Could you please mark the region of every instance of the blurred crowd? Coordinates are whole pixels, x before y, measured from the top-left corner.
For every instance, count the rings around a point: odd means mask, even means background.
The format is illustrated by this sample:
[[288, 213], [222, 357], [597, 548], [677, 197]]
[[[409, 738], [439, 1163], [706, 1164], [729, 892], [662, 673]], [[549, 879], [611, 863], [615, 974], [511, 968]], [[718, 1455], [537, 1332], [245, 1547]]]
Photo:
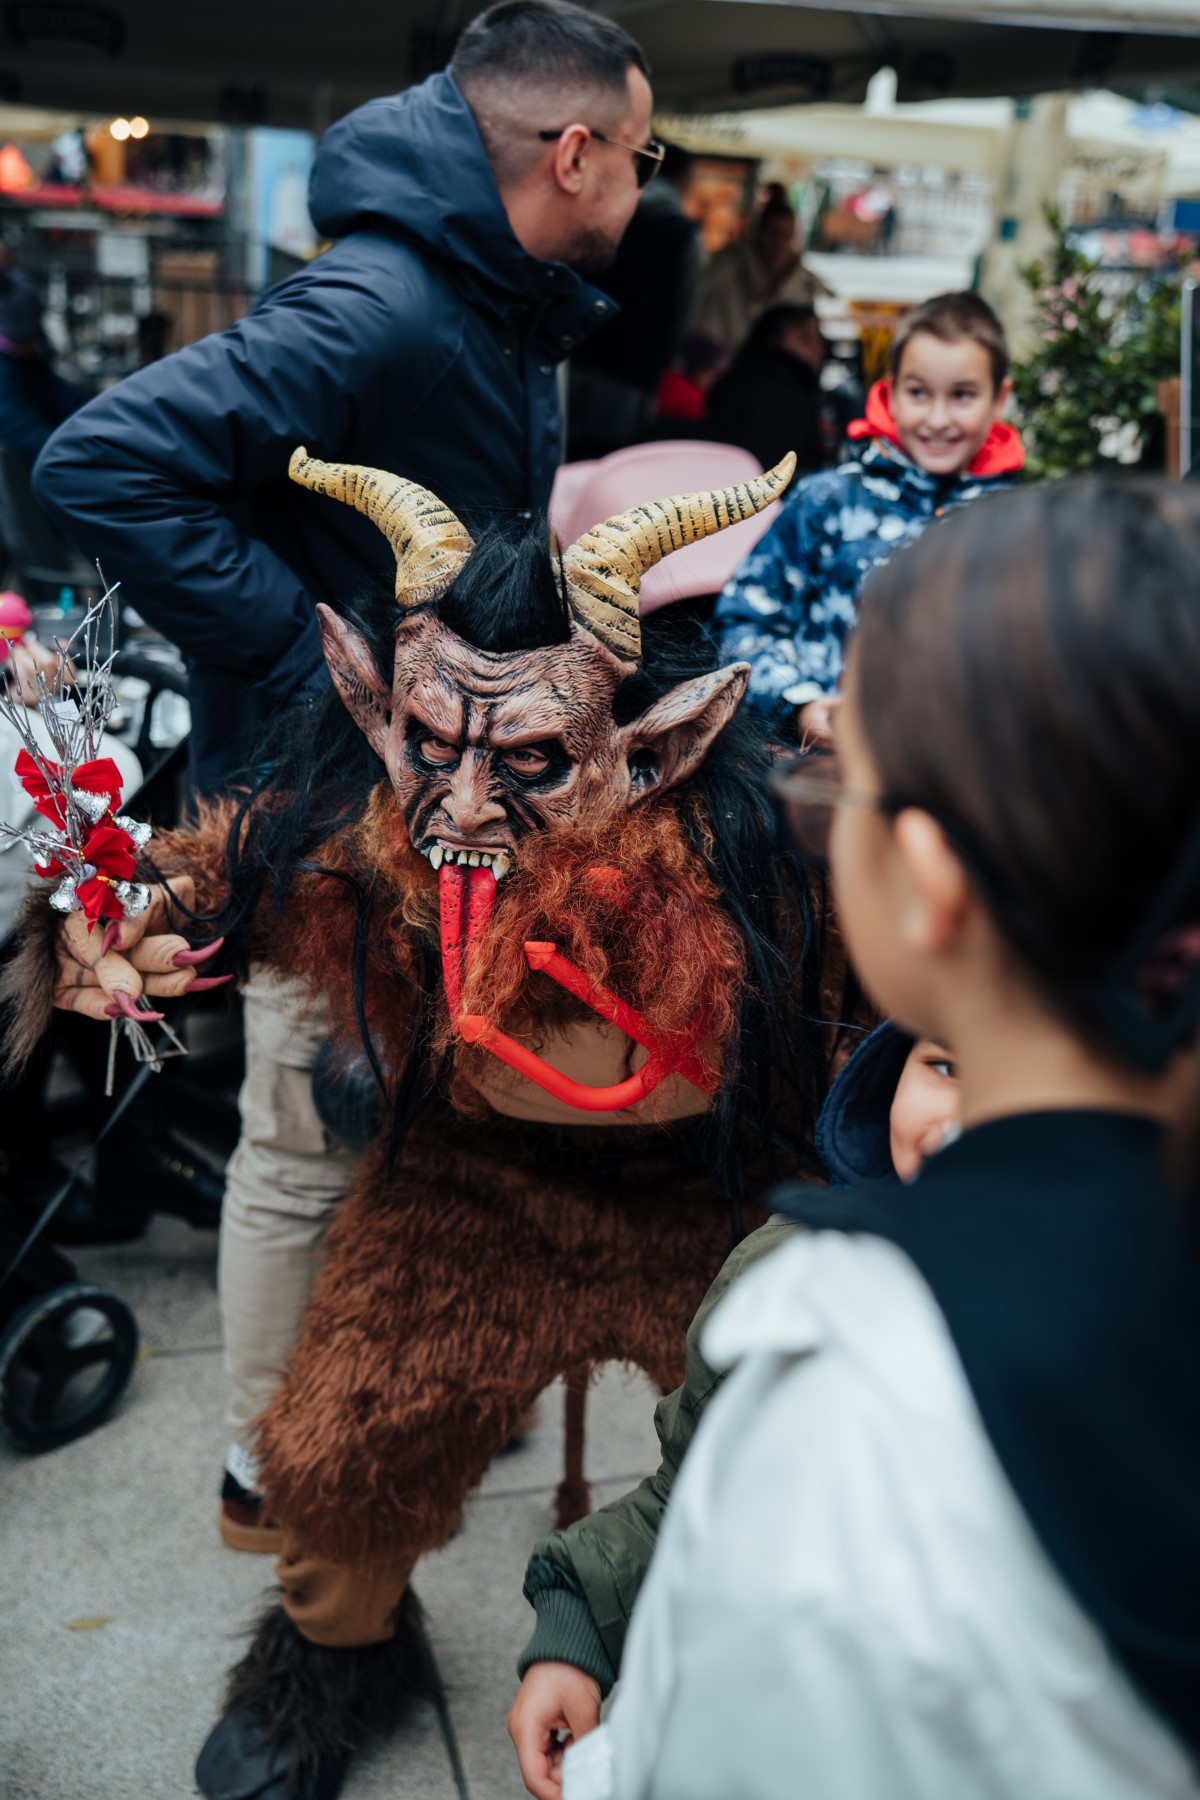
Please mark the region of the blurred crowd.
[[829, 290], [805, 265], [798, 217], [779, 184], [770, 184], [744, 223], [741, 236], [705, 260], [699, 229], [686, 207], [693, 157], [667, 144], [659, 178], [646, 190], [604, 281], [622, 311], [572, 358], [569, 380], [568, 454], [571, 459], [596, 457], [647, 439], [700, 437], [740, 445], [768, 468], [789, 448], [796, 452], [801, 473], [833, 464], [838, 457], [846, 424], [860, 398], [844, 365], [831, 364], [814, 302]]

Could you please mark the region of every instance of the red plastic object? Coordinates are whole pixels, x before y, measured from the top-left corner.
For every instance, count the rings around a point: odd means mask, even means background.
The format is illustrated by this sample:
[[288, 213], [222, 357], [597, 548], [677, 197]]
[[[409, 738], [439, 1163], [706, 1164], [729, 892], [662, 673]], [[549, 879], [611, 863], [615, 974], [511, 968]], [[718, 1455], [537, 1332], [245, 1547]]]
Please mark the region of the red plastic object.
[[695, 1057], [686, 1050], [675, 1056], [664, 1056], [660, 1042], [652, 1027], [640, 1013], [601, 984], [595, 982], [559, 952], [554, 944], [527, 941], [523, 947], [531, 969], [545, 973], [602, 1017], [664, 1062], [664, 1072], [677, 1072], [703, 1092], [713, 1093], [716, 1083]]
[[[547, 975], [604, 1019], [650, 1052], [647, 1062], [629, 1078], [609, 1086], [588, 1085], [573, 1080], [480, 1015], [462, 1013], [464, 983], [473, 958], [490, 924], [496, 897], [496, 880], [490, 869], [443, 863], [439, 873], [440, 941], [444, 985], [450, 1017], [458, 1037], [489, 1052], [549, 1094], [578, 1110], [597, 1113], [621, 1110], [648, 1097], [668, 1075], [677, 1073], [707, 1095], [717, 1085], [693, 1053], [693, 1040], [675, 1050], [664, 1048], [650, 1023], [639, 1012], [575, 966], [551, 943], [525, 942], [524, 951], [531, 968]], [[625, 889], [617, 871], [600, 867], [590, 873], [597, 886], [615, 883], [614, 901], [620, 905]]]
[[585, 1085], [573, 1080], [478, 1015], [464, 1015], [458, 1022], [458, 1032], [466, 1042], [478, 1044], [543, 1090], [577, 1110], [596, 1112], [621, 1110], [647, 1097], [671, 1071], [652, 1057], [639, 1071], [622, 1082], [606, 1087]]

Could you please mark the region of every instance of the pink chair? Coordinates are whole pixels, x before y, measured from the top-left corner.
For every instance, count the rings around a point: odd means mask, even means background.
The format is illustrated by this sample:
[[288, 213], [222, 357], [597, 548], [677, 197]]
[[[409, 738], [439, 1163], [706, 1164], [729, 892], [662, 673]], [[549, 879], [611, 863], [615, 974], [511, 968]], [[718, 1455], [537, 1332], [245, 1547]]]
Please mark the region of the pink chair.
[[[747, 450], [727, 444], [694, 440], [666, 440], [624, 448], [594, 462], [563, 465], [556, 478], [550, 504], [550, 524], [560, 544], [569, 544], [591, 527], [635, 504], [672, 495], [737, 485], [763, 473], [760, 464]], [[682, 549], [646, 573], [641, 582], [641, 612], [645, 615], [667, 604], [718, 592], [779, 513], [779, 501], [757, 516]]]
[[573, 518], [580, 493], [587, 485], [594, 470], [601, 465], [595, 460], [583, 460], [577, 462], [560, 464], [555, 476], [548, 508], [548, 514], [552, 532], [557, 540], [562, 543], [569, 541], [563, 534], [562, 521]]

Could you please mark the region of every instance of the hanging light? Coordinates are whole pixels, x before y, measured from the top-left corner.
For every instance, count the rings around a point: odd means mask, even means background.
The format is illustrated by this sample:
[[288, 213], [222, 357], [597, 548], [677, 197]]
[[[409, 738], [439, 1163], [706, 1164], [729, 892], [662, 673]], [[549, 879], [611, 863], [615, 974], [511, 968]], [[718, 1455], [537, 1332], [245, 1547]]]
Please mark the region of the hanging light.
[[113, 120], [109, 127], [109, 132], [112, 138], [119, 142], [125, 142], [132, 134], [132, 127], [130, 121], [121, 117]]
[[143, 139], [150, 133], [150, 124], [144, 116], [136, 115], [129, 122], [130, 135], [135, 139]]

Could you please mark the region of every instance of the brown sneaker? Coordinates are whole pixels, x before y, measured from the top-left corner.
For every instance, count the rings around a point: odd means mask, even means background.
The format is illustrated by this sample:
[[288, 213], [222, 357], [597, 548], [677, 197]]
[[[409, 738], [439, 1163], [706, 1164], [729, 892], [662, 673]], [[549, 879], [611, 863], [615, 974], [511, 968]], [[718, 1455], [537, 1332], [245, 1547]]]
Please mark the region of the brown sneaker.
[[263, 1497], [244, 1488], [227, 1471], [223, 1482], [218, 1522], [219, 1535], [228, 1547], [241, 1552], [277, 1554], [282, 1546], [282, 1529], [264, 1513]]

